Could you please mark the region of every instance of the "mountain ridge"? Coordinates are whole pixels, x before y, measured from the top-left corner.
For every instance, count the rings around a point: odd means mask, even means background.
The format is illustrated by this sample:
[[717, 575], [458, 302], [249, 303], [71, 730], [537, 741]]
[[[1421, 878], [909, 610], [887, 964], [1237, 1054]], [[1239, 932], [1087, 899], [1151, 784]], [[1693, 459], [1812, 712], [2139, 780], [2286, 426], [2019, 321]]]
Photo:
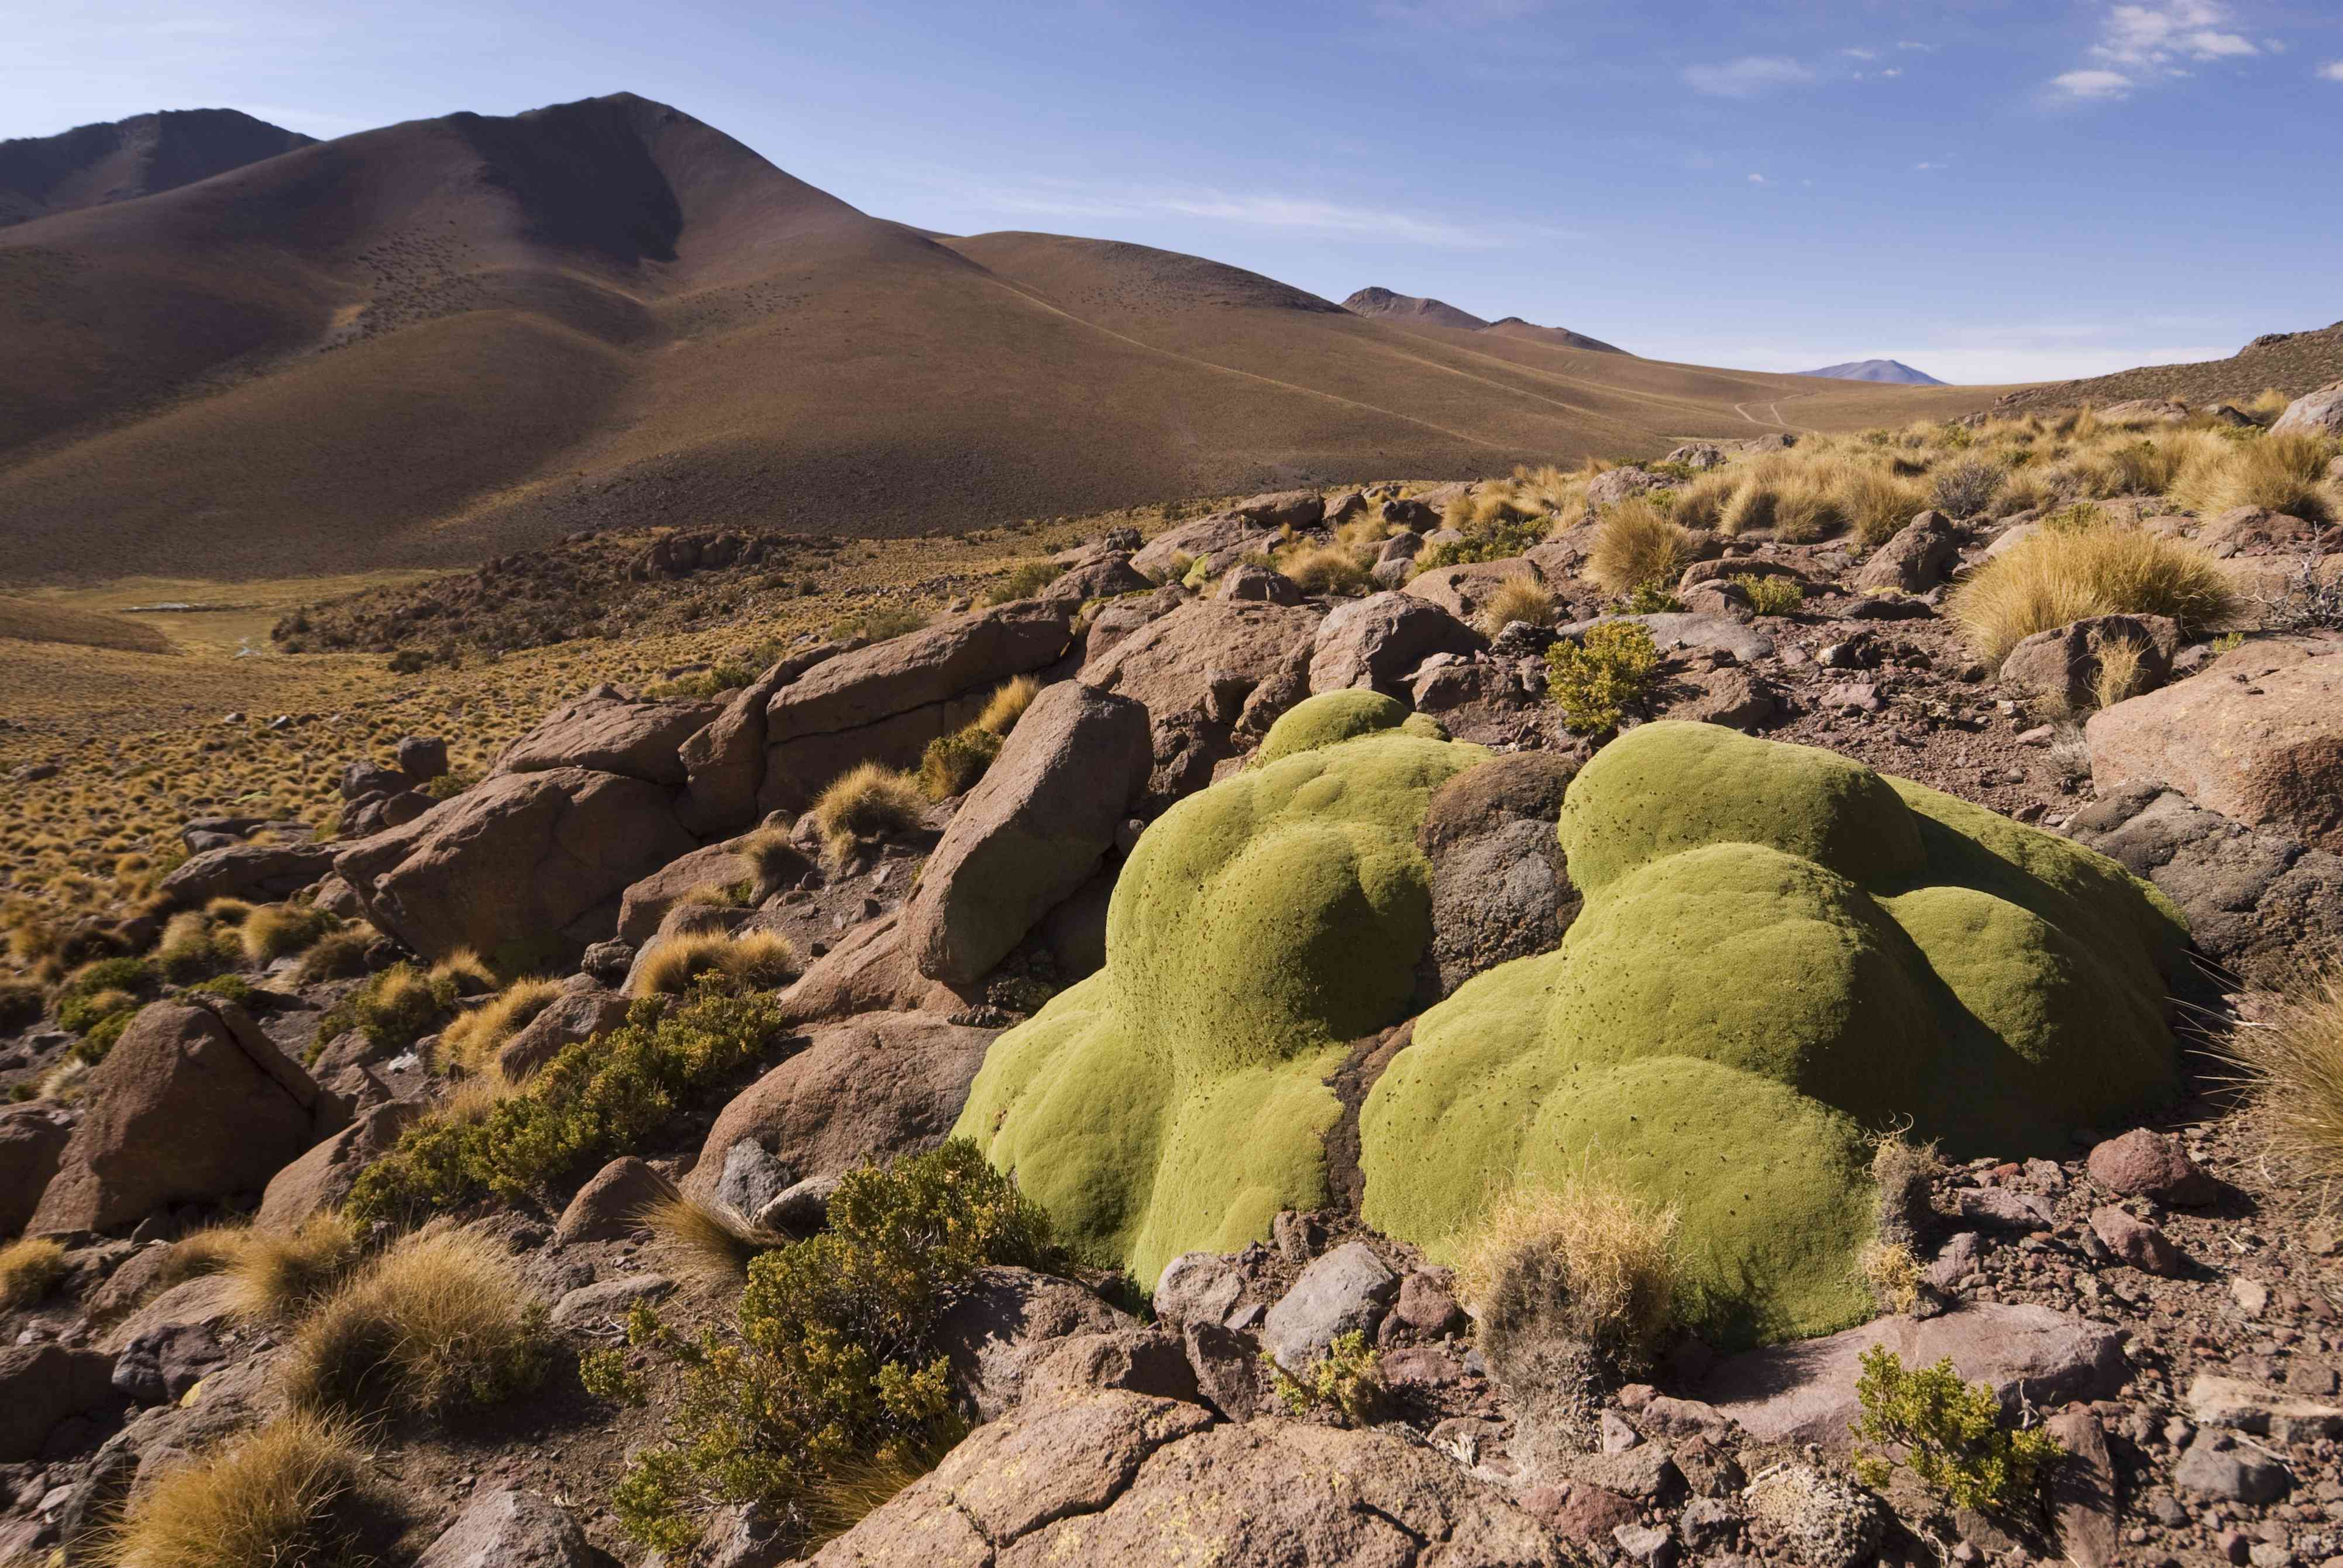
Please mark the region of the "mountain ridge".
[[1931, 387], [1944, 387], [1947, 384], [1900, 361], [1887, 358], [1874, 358], [1843, 363], [1797, 374], [1817, 377], [1869, 382], [1874, 384]]
[[314, 144], [317, 139], [229, 108], [156, 112], [78, 126], [52, 136], [0, 141], [0, 227], [46, 216], [159, 194]]

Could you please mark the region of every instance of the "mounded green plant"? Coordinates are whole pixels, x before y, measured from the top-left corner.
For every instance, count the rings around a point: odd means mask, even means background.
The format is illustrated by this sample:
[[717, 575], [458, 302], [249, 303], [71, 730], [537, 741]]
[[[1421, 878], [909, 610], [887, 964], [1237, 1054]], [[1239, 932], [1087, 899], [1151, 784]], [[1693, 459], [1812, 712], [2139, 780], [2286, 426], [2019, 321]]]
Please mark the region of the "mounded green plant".
[[930, 741], [924, 749], [917, 775], [920, 790], [930, 801], [940, 801], [966, 792], [980, 779], [1001, 750], [1002, 738], [979, 726], [971, 725]]
[[1612, 730], [1641, 706], [1657, 681], [1660, 658], [1654, 638], [1644, 626], [1629, 620], [1606, 620], [1588, 628], [1578, 640], [1560, 639], [1547, 651], [1548, 698], [1561, 712], [1565, 726], [1574, 734], [1597, 735]]
[[1782, 576], [1741, 574], [1729, 577], [1726, 580], [1737, 587], [1745, 594], [1755, 613], [1762, 615], [1785, 615], [1795, 613], [1802, 608], [1805, 597], [1803, 588], [1795, 579]]
[[1345, 1422], [1363, 1425], [1371, 1421], [1382, 1405], [1386, 1392], [1381, 1373], [1379, 1352], [1368, 1345], [1364, 1332], [1353, 1331], [1337, 1336], [1323, 1353], [1299, 1377], [1287, 1372], [1270, 1352], [1262, 1351], [1261, 1358], [1272, 1381], [1277, 1397], [1292, 1415], [1302, 1419], [1322, 1405], [1339, 1412]]
[[1896, 1352], [1878, 1344], [1863, 1353], [1857, 1392], [1862, 1414], [1850, 1429], [1859, 1441], [1854, 1462], [1859, 1478], [1875, 1490], [1885, 1490], [1898, 1465], [1908, 1468], [1924, 1487], [1948, 1506], [2008, 1516], [2036, 1503], [2048, 1472], [2067, 1455], [2059, 1443], [2041, 1428], [2015, 1428], [2005, 1422], [1999, 1399], [1989, 1383], [1966, 1384], [1948, 1356], [1928, 1369], [1906, 1370]]
[[1351, 1041], [1400, 1020], [1418, 1005], [1416, 968], [1430, 940], [1430, 869], [1414, 839], [1432, 793], [1487, 754], [1478, 748], [1406, 732], [1406, 709], [1372, 693], [1349, 691], [1312, 698], [1281, 718], [1263, 742], [1264, 763], [1180, 802], [1147, 829], [1127, 861], [1109, 905], [1107, 968], [1054, 997], [1035, 1018], [995, 1041], [957, 1127], [1049, 1211], [1071, 1246], [1151, 1281], [1173, 1254], [1196, 1248], [1233, 1248], [1263, 1235], [1278, 1210], [1318, 1207], [1327, 1196], [1320, 1139], [1340, 1111], [1324, 1081]]
[[[1047, 1218], [963, 1139], [934, 1151], [848, 1173], [832, 1197], [822, 1233], [763, 1252], [749, 1261], [736, 1326], [688, 1339], [667, 1329], [644, 1307], [630, 1319], [629, 1338], [673, 1367], [679, 1384], [668, 1443], [641, 1456], [612, 1498], [625, 1529], [649, 1547], [677, 1554], [700, 1535], [696, 1509], [707, 1503], [758, 1503], [805, 1545], [852, 1524], [835, 1506], [845, 1480], [886, 1473], [899, 1486], [930, 1468], [964, 1429], [950, 1401], [949, 1363], [931, 1340], [938, 1318], [979, 1269], [990, 1264], [1046, 1265], [1052, 1256]], [[623, 1399], [638, 1385], [604, 1366], [595, 1375], [608, 1392]], [[861, 1499], [866, 1511], [884, 1494]]]

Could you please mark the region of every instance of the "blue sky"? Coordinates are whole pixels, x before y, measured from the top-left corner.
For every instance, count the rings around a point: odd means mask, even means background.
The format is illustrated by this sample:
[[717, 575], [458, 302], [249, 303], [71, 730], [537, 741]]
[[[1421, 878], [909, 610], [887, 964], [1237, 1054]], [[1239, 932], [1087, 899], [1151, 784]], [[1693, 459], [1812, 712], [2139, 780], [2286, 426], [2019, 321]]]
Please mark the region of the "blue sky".
[[96, 0], [16, 12], [0, 71], [0, 138], [165, 107], [233, 106], [320, 136], [462, 109], [498, 114], [625, 88], [672, 104], [736, 136], [785, 168], [869, 211], [952, 233], [1024, 227], [1135, 240], [1246, 266], [1337, 299], [1369, 283], [1583, 330], [1654, 357], [1775, 370], [1888, 355], [1956, 382], [2047, 378], [2232, 352], [2251, 336], [2343, 318], [2343, 5], [2335, 0], [1978, 0], [1955, 4], [1373, 0], [1235, 4], [703, 4], [699, 0], [421, 0], [361, 8], [277, 0]]

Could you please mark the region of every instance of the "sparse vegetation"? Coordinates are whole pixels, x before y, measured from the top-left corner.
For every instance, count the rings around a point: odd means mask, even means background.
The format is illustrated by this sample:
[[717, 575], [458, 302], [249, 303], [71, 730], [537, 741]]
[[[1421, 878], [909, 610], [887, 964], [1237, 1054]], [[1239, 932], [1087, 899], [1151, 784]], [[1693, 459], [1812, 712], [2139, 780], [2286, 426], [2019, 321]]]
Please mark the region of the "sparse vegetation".
[[1647, 1362], [1674, 1323], [1675, 1272], [1671, 1251], [1677, 1220], [1674, 1210], [1652, 1210], [1585, 1173], [1556, 1186], [1519, 1189], [1492, 1206], [1460, 1248], [1459, 1285], [1479, 1313], [1483, 1343], [1501, 1359], [1510, 1343], [1563, 1338], [1584, 1345], [1618, 1370], [1632, 1370]]
[[1795, 578], [1781, 576], [1738, 574], [1725, 579], [1738, 588], [1747, 598], [1754, 612], [1762, 615], [1785, 615], [1795, 613], [1804, 605], [1804, 589]]
[[2212, 557], [2193, 546], [2096, 517], [2085, 524], [2046, 528], [1990, 559], [1954, 591], [1946, 609], [1983, 658], [1998, 658], [2026, 637], [2088, 617], [2113, 614], [2148, 614], [2170, 617], [2191, 637], [2221, 628], [2237, 610], [2239, 595]]
[[297, 1331], [286, 1372], [287, 1396], [297, 1409], [317, 1412], [370, 1412], [393, 1410], [438, 1413], [463, 1406], [495, 1403], [532, 1385], [544, 1370], [546, 1349], [539, 1316], [504, 1252], [467, 1233], [441, 1228], [402, 1237], [310, 1312]]
[[2308, 962], [2269, 1015], [2237, 1024], [2221, 1048], [2246, 1092], [2254, 1127], [2277, 1163], [2296, 1176], [2330, 1189], [2343, 1181], [2343, 958], [2323, 954]]
[[670, 934], [642, 960], [632, 994], [638, 997], [683, 995], [705, 984], [750, 990], [779, 989], [800, 971], [793, 944], [776, 931], [756, 931], [736, 935], [716, 932]]
[[872, 1478], [905, 1483], [930, 1466], [962, 1429], [950, 1403], [947, 1363], [930, 1342], [934, 1322], [958, 1289], [987, 1263], [1043, 1265], [1051, 1257], [1044, 1217], [966, 1141], [954, 1141], [933, 1151], [850, 1173], [831, 1200], [824, 1232], [759, 1255], [749, 1264], [736, 1327], [688, 1341], [639, 1311], [629, 1338], [660, 1352], [680, 1382], [668, 1445], [644, 1453], [613, 1496], [623, 1526], [646, 1545], [678, 1555], [699, 1536], [695, 1510], [705, 1502], [759, 1503], [807, 1546], [846, 1526], [885, 1497]]
[[810, 809], [831, 861], [843, 861], [860, 842], [911, 831], [922, 823], [928, 800], [914, 779], [902, 771], [873, 762], [863, 762], [841, 776], [826, 788]]
[[355, 926], [327, 933], [317, 940], [305, 953], [294, 977], [297, 984], [311, 985], [328, 980], [352, 978], [366, 972], [367, 954], [377, 936], [370, 927]]
[[1639, 497], [1610, 508], [1596, 525], [1596, 536], [1586, 564], [1586, 575], [1610, 594], [1624, 596], [1643, 588], [1671, 587], [1694, 557], [1692, 533]]
[[1930, 492], [1933, 507], [1955, 518], [1970, 518], [1986, 511], [2003, 482], [2002, 466], [1983, 457], [1970, 457], [1946, 465], [1934, 475]]
[[344, 1211], [361, 1224], [410, 1218], [491, 1193], [514, 1198], [570, 1172], [582, 1163], [639, 1147], [663, 1133], [698, 1096], [756, 1060], [779, 1031], [773, 998], [759, 990], [733, 991], [704, 984], [676, 1006], [656, 999], [638, 1003], [619, 1030], [567, 1048], [518, 1089], [484, 1079], [477, 1098], [452, 1100], [408, 1129], [393, 1151], [360, 1174]]
[[320, 1047], [347, 1031], [360, 1031], [377, 1050], [399, 1050], [412, 1045], [447, 1015], [459, 996], [458, 974], [443, 967], [426, 972], [403, 960], [376, 974], [325, 1013], [316, 1037]]
[[1020, 563], [1001, 580], [989, 586], [975, 597], [978, 606], [990, 606], [1034, 597], [1063, 573], [1064, 568], [1049, 560], [1032, 560]]
[[1001, 737], [979, 725], [971, 725], [930, 741], [923, 751], [917, 777], [920, 792], [930, 801], [940, 801], [966, 792], [980, 779], [999, 753], [1002, 743]]
[[2098, 649], [2098, 666], [2093, 678], [2092, 699], [2095, 709], [2107, 709], [2139, 692], [2145, 684], [2144, 661], [2148, 649], [2146, 644], [2125, 637], [2107, 639]]
[[1578, 641], [1560, 640], [1547, 652], [1548, 699], [1560, 709], [1565, 726], [1575, 734], [1598, 735], [1615, 729], [1649, 694], [1657, 678], [1659, 651], [1650, 633], [1641, 623], [1609, 619], [1589, 628]]
[[1325, 1352], [1300, 1378], [1288, 1373], [1266, 1350], [1261, 1359], [1271, 1373], [1280, 1402], [1296, 1418], [1303, 1418], [1321, 1406], [1335, 1411], [1345, 1423], [1362, 1425], [1371, 1422], [1385, 1397], [1378, 1352], [1368, 1345], [1363, 1332], [1354, 1331], [1337, 1336]]
[[238, 940], [247, 962], [266, 964], [305, 950], [340, 924], [330, 913], [307, 905], [288, 903], [265, 906], [249, 911], [236, 927]]
[[1493, 638], [1509, 626], [1517, 623], [1536, 627], [1548, 626], [1554, 618], [1554, 595], [1534, 577], [1523, 575], [1507, 578], [1492, 593], [1478, 618], [1481, 631]]
[[2066, 1455], [2056, 1442], [2040, 1429], [2013, 1428], [2004, 1422], [1999, 1400], [1989, 1384], [1965, 1384], [1948, 1356], [1931, 1368], [1907, 1372], [1896, 1352], [1879, 1344], [1863, 1353], [1857, 1392], [1862, 1414], [1852, 1429], [1858, 1440], [1855, 1466], [1865, 1484], [1884, 1491], [1897, 1465], [1906, 1466], [1930, 1493], [1952, 1507], [2006, 1515], [2036, 1501], [2049, 1469]]
[[503, 1045], [564, 994], [558, 982], [544, 979], [527, 979], [514, 982], [486, 1002], [457, 1016], [441, 1032], [437, 1055], [442, 1064], [451, 1063], [472, 1074], [489, 1070]]
[[0, 1312], [11, 1312], [37, 1303], [64, 1275], [66, 1268], [64, 1245], [51, 1238], [25, 1237], [0, 1247]]
[[383, 1545], [389, 1506], [350, 1425], [294, 1412], [160, 1473], [153, 1486], [131, 1500], [126, 1515], [101, 1556], [113, 1568], [254, 1568], [257, 1565], [363, 1564]]
[[922, 629], [930, 623], [930, 616], [926, 610], [908, 606], [883, 603], [867, 606], [837, 618], [830, 626], [828, 633], [834, 640], [879, 642]]
[[1292, 549], [1279, 562], [1277, 568], [1306, 594], [1353, 597], [1367, 592], [1373, 586], [1367, 564], [1359, 553], [1338, 543]]

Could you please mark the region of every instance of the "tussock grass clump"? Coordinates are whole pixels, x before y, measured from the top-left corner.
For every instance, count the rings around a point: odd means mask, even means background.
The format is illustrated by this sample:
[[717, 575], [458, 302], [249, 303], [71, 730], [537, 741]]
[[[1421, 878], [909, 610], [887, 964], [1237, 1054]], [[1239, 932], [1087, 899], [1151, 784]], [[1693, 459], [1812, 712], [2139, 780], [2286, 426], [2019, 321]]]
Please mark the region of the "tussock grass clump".
[[2170, 617], [2190, 636], [2218, 628], [2236, 615], [2240, 598], [2212, 556], [2194, 546], [2105, 520], [2049, 527], [1991, 558], [1954, 591], [1946, 610], [1982, 657], [1997, 660], [2024, 638], [2088, 617], [2113, 614], [2150, 614]]
[[325, 1211], [311, 1216], [292, 1231], [256, 1228], [226, 1233], [236, 1237], [226, 1271], [234, 1282], [232, 1307], [239, 1315], [263, 1322], [292, 1322], [335, 1288], [358, 1264], [364, 1251], [360, 1231], [352, 1221], [339, 1212]]
[[1477, 1312], [1483, 1345], [1564, 1337], [1584, 1344], [1622, 1370], [1646, 1363], [1673, 1325], [1676, 1273], [1671, 1250], [1677, 1221], [1674, 1210], [1654, 1210], [1583, 1173], [1557, 1186], [1519, 1189], [1492, 1206], [1460, 1250], [1459, 1284]]
[[1525, 575], [1511, 578], [1499, 584], [1485, 604], [1478, 618], [1481, 631], [1493, 638], [1515, 622], [1536, 627], [1550, 625], [1554, 617], [1554, 594], [1536, 578]]
[[2221, 1048], [2247, 1092], [2252, 1122], [2276, 1162], [2300, 1177], [2328, 1186], [2343, 1181], [2343, 958], [2326, 956], [2308, 966], [2268, 1018], [2237, 1025]]
[[483, 1077], [473, 1094], [452, 1101], [409, 1128], [391, 1151], [361, 1173], [343, 1211], [361, 1224], [405, 1220], [488, 1195], [515, 1199], [571, 1172], [588, 1160], [603, 1160], [644, 1145], [670, 1129], [699, 1096], [755, 1060], [781, 1031], [775, 1000], [763, 990], [732, 991], [704, 984], [679, 1005], [639, 1002], [620, 1029], [567, 1048], [520, 1087]]
[[179, 983], [198, 981], [238, 966], [243, 952], [232, 930], [225, 931], [203, 910], [186, 910], [169, 918], [153, 954], [154, 964], [166, 980]]
[[2238, 443], [2222, 442], [2217, 457], [2192, 466], [2176, 487], [2176, 498], [2210, 515], [2239, 507], [2263, 508], [2318, 523], [2343, 518], [2343, 496], [2327, 477], [2327, 467], [2339, 448], [2332, 440], [2308, 433], [2262, 436]]
[[804, 861], [787, 830], [777, 828], [761, 828], [745, 836], [735, 847], [735, 852], [749, 864], [754, 883], [754, 901], [759, 901], [782, 889], [803, 869]]
[[451, 1062], [472, 1073], [483, 1071], [504, 1044], [564, 994], [558, 982], [544, 979], [524, 979], [506, 988], [492, 1000], [457, 1017], [442, 1030], [438, 1050], [442, 1063]]
[[479, 1239], [454, 1230], [434, 1230], [405, 1236], [326, 1299], [299, 1324], [286, 1372], [287, 1396], [296, 1408], [314, 1412], [445, 1412], [460, 1406], [495, 1403], [534, 1384], [543, 1370], [546, 1348], [539, 1316], [508, 1256]]
[[613, 1494], [622, 1525], [647, 1546], [680, 1555], [700, 1534], [696, 1511], [709, 1502], [759, 1503], [802, 1545], [854, 1522], [841, 1514], [884, 1501], [873, 1478], [911, 1479], [959, 1433], [946, 1358], [932, 1342], [935, 1322], [960, 1288], [986, 1264], [1047, 1265], [1052, 1259], [1046, 1218], [967, 1141], [959, 1139], [926, 1153], [848, 1173], [830, 1202], [828, 1228], [819, 1235], [761, 1253], [749, 1262], [737, 1326], [685, 1341], [642, 1310], [629, 1324], [629, 1338], [659, 1350], [679, 1381], [668, 1445], [645, 1452]]
[[321, 1045], [349, 1030], [358, 1030], [377, 1050], [396, 1050], [408, 1047], [437, 1025], [454, 1005], [459, 993], [457, 974], [440, 970], [427, 972], [404, 960], [377, 973], [328, 1010], [320, 1022], [317, 1038]]
[[1841, 491], [1841, 502], [1854, 534], [1863, 545], [1876, 547], [1905, 527], [1923, 508], [1922, 493], [1916, 484], [1879, 467], [1866, 464], [1853, 466]]
[[46, 1001], [44, 987], [33, 980], [0, 980], [0, 1030], [16, 1029], [37, 1020], [45, 1010]]
[[351, 1425], [294, 1412], [162, 1473], [144, 1494], [134, 1498], [119, 1528], [100, 1554], [107, 1568], [298, 1568], [367, 1563], [390, 1511]]
[[912, 830], [922, 824], [927, 800], [912, 776], [875, 762], [865, 762], [843, 774], [824, 789], [810, 809], [832, 861], [842, 861], [860, 840], [879, 839]]
[[632, 994], [638, 997], [682, 995], [710, 980], [732, 989], [776, 990], [800, 972], [795, 948], [777, 932], [757, 931], [736, 936], [722, 933], [673, 934], [662, 940], [642, 962]]
[[1587, 560], [1586, 574], [1608, 593], [1623, 597], [1644, 587], [1664, 588], [1672, 585], [1693, 558], [1694, 541], [1689, 531], [1644, 498], [1636, 497], [1609, 508], [1596, 526], [1596, 537]]
[[2108, 638], [2098, 650], [2098, 667], [2093, 678], [2092, 699], [2095, 708], [2102, 710], [2137, 694], [2144, 687], [2143, 667], [2147, 645], [2129, 638]]
[[238, 939], [246, 959], [254, 964], [265, 964], [306, 950], [341, 923], [330, 913], [304, 904], [276, 904], [252, 910], [238, 926]]
[[65, 1272], [65, 1249], [61, 1243], [50, 1238], [25, 1237], [0, 1247], [0, 1313], [33, 1305], [43, 1299]]
[[1367, 592], [1373, 586], [1367, 564], [1362, 561], [1358, 553], [1335, 543], [1291, 550], [1280, 560], [1277, 568], [1306, 594], [1353, 597]]
[[789, 1241], [788, 1237], [763, 1229], [721, 1207], [678, 1193], [651, 1205], [641, 1216], [655, 1236], [650, 1250], [664, 1271], [712, 1290], [734, 1289], [745, 1282], [753, 1259]]
[[1006, 738], [1042, 689], [1040, 680], [1031, 675], [1021, 675], [1002, 683], [994, 692], [975, 722], [976, 727], [1000, 737]]
[[328, 980], [354, 978], [366, 972], [367, 952], [377, 936], [370, 927], [352, 926], [321, 935], [307, 948], [295, 975], [297, 983], [307, 985]]

